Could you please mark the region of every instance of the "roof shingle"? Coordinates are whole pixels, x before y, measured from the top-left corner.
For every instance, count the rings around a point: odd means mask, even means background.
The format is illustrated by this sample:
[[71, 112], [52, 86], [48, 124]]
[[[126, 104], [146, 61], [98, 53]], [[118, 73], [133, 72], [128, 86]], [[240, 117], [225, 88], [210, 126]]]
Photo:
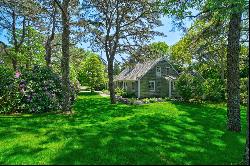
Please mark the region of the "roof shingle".
[[150, 61], [145, 62], [143, 63], [139, 63], [134, 66], [134, 68], [127, 68], [122, 71], [119, 75], [115, 76], [115, 81], [128, 80], [134, 80], [134, 81], [139, 79], [140, 78], [150, 70], [153, 66], [159, 62], [162, 58], [158, 58], [158, 59]]

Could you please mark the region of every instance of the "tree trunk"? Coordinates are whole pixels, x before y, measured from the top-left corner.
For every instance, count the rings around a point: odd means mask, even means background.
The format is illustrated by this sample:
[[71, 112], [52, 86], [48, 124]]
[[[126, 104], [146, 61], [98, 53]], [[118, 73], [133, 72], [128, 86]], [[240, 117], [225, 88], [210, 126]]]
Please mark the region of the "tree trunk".
[[46, 48], [46, 54], [45, 61], [46, 59], [46, 64], [49, 68], [51, 65], [51, 54], [52, 50], [51, 45], [52, 40], [50, 40], [50, 36], [46, 43], [45, 50]]
[[17, 51], [17, 47], [16, 32], [16, 26], [15, 28], [16, 24], [16, 15], [14, 9], [12, 12], [12, 29], [11, 34], [12, 32], [13, 41], [15, 53], [14, 57], [12, 54], [12, 62], [13, 70], [16, 71], [17, 69], [17, 61], [16, 57]]
[[13, 70], [16, 71], [17, 69], [17, 62], [15, 58], [13, 58], [12, 61]]
[[30, 23], [28, 20], [28, 22], [27, 28], [28, 26], [27, 35], [28, 36], [27, 39], [28, 53], [26, 63], [26, 69], [29, 69], [31, 65], [32, 60], [32, 56], [34, 55], [31, 55], [31, 51], [29, 50], [31, 50], [30, 35], [30, 29], [29, 25], [30, 27]]
[[22, 22], [23, 26], [22, 24], [22, 35], [20, 39], [20, 41], [18, 44], [16, 33], [16, 21], [17, 17], [14, 9], [12, 12], [12, 32], [11, 30], [12, 35], [15, 53], [14, 57], [13, 55], [12, 58], [12, 63], [14, 71], [18, 70], [17, 69], [17, 59], [16, 57], [19, 51], [19, 49], [23, 43], [24, 41], [26, 30], [25, 19], [26, 21], [25, 15]]
[[227, 124], [228, 130], [233, 131], [239, 132], [241, 129], [240, 107], [240, 93], [239, 64], [240, 44], [239, 39], [240, 41], [241, 21], [241, 13], [239, 12], [231, 14], [229, 25], [228, 41], [227, 50], [227, 91], [228, 95], [227, 106], [227, 115], [228, 119]]
[[111, 104], [115, 104], [116, 103], [115, 96], [114, 84], [113, 75], [113, 61], [114, 60], [110, 59], [108, 61], [108, 70], [109, 84], [110, 98]]
[[55, 29], [56, 15], [56, 10], [55, 1], [53, 1], [53, 5], [54, 9], [52, 17], [52, 27], [51, 34], [48, 38], [45, 46], [46, 52], [45, 61], [46, 59], [46, 64], [49, 68], [51, 65], [51, 61], [52, 47], [51, 45], [53, 40], [54, 40], [55, 33]]
[[62, 7], [62, 25], [63, 29], [62, 36], [62, 56], [61, 63], [62, 81], [63, 98], [63, 102], [62, 109], [64, 111], [70, 111], [70, 93], [71, 93], [70, 89], [69, 70], [69, 61], [70, 57], [69, 50], [69, 37], [70, 33], [69, 20], [68, 8], [69, 4], [69, 0], [63, 0]]
[[45, 61], [46, 59], [46, 64], [49, 68], [51, 65], [51, 59], [52, 49], [51, 44], [52, 40], [50, 39], [48, 39], [46, 43], [45, 50], [46, 48], [46, 54]]

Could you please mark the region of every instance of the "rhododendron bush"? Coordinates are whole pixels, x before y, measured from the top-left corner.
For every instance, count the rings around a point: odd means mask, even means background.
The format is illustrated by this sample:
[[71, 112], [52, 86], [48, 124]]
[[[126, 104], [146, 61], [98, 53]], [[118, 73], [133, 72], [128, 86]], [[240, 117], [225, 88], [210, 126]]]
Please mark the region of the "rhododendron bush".
[[[50, 68], [44, 67], [35, 66], [32, 70], [22, 69], [19, 71], [14, 72], [6, 67], [0, 66], [0, 113], [14, 113], [19, 112], [19, 113], [23, 112], [28, 113], [40, 113], [44, 112], [57, 111], [61, 109], [62, 101], [62, 96], [61, 79], [58, 74], [55, 74]], [[75, 97], [75, 92], [72, 86], [72, 91], [71, 100], [73, 101]]]

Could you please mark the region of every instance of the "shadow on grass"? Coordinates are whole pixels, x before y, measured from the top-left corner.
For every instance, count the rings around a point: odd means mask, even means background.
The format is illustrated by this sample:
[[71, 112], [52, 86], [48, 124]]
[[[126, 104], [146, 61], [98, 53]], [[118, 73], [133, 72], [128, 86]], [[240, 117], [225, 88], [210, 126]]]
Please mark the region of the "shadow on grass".
[[[31, 134], [32, 138], [41, 137], [41, 140], [32, 143], [37, 147], [24, 145], [17, 143], [16, 147], [22, 146], [31, 150], [25, 153], [25, 158], [14, 159], [18, 156], [15, 148], [9, 150], [0, 160], [0, 164], [7, 164], [16, 161], [20, 163], [25, 159], [25, 163], [29, 163], [29, 159], [35, 163], [41, 163], [41, 159], [36, 156], [44, 151], [48, 151], [51, 145], [55, 144], [57, 149], [53, 156], [47, 156], [48, 164], [232, 164], [240, 163], [244, 150], [245, 132], [245, 123], [243, 123], [243, 132], [239, 133], [234, 133], [226, 131], [226, 110], [222, 107], [190, 104], [172, 103], [171, 109], [175, 110], [176, 114], [162, 111], [165, 107], [153, 104], [138, 106], [131, 106], [120, 104], [110, 105], [109, 99], [101, 97], [96, 94], [85, 93], [81, 93], [78, 98], [73, 109], [75, 114], [69, 116], [61, 115], [51, 115], [31, 118], [7, 119], [0, 119], [0, 141], [7, 141], [11, 139], [15, 141], [21, 141], [20, 137]], [[244, 111], [242, 111], [243, 120], [245, 116]], [[27, 153], [34, 150], [34, 153]], [[18, 152], [23, 152], [19, 148]]]

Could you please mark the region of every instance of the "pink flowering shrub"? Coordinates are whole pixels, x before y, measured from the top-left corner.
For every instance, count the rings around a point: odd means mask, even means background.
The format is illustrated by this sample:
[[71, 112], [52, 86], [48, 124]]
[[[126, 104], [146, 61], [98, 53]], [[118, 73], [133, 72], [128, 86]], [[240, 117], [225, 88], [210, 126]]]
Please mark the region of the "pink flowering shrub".
[[[0, 66], [0, 81], [1, 79], [0, 86], [0, 113], [26, 112], [27, 113], [40, 113], [44, 112], [57, 111], [61, 109], [63, 96], [62, 95], [61, 79], [59, 75], [54, 73], [50, 68], [36, 66], [31, 70], [23, 69], [19, 71], [15, 72], [9, 69], [9, 70]], [[72, 93], [72, 104], [74, 99], [75, 95]]]
[[19, 78], [21, 74], [18, 70], [17, 70], [15, 74], [15, 78]]

